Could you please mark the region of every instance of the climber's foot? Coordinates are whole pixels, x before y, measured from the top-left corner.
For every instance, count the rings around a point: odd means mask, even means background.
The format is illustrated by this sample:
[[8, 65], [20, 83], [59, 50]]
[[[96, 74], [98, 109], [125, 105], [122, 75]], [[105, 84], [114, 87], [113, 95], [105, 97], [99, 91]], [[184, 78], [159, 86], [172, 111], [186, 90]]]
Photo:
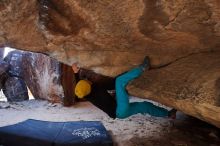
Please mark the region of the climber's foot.
[[145, 56], [144, 60], [143, 61], [141, 65], [140, 63], [140, 67], [144, 70], [148, 70], [150, 67], [150, 60], [148, 56]]
[[177, 110], [175, 109], [171, 109], [168, 113], [168, 118], [175, 119], [176, 119], [176, 114]]

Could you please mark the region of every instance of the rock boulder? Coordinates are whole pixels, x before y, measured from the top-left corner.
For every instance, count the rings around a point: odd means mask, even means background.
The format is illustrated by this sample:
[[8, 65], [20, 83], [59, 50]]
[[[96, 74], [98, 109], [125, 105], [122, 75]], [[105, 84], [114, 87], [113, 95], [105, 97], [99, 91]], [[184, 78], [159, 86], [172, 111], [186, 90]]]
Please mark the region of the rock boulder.
[[8, 45], [15, 48], [47, 53], [49, 55], [69, 65], [77, 61], [82, 67], [94, 70], [95, 72], [110, 76], [114, 76], [130, 69], [140, 63], [144, 56], [148, 55], [151, 59], [153, 68], [162, 66], [193, 53], [206, 52], [220, 50], [220, 5], [219, 0], [199, 0], [195, 1], [181, 0], [170, 1], [168, 0], [126, 0], [122, 1], [114, 0], [110, 1], [72, 0], [37, 0], [23, 1], [6, 0], [0, 2], [0, 33], [2, 34], [0, 38], [0, 45]]
[[159, 102], [182, 111], [190, 115], [198, 118], [202, 120], [207, 121], [219, 127], [220, 127], [220, 63], [220, 52], [216, 53], [202, 53], [189, 56], [181, 59], [165, 67], [158, 69], [154, 69], [147, 71], [139, 78], [130, 83], [127, 89], [128, 89], [129, 93], [136, 96], [148, 98]]
[[5, 81], [6, 80], [8, 76], [7, 72], [9, 68], [9, 64], [6, 62], [2, 60], [0, 60], [0, 91], [2, 89], [2, 85], [4, 85]]
[[6, 62], [2, 60], [0, 60], [0, 75], [2, 75], [2, 74], [7, 72], [9, 68], [9, 64]]
[[[4, 58], [5, 64], [4, 62], [5, 68], [7, 63], [9, 64], [8, 66], [7, 75], [11, 77], [17, 77], [25, 82], [28, 87], [33, 95], [36, 99], [43, 99], [50, 100], [55, 102], [59, 102], [62, 100], [63, 96], [63, 92], [60, 79], [61, 73], [60, 69], [61, 70], [59, 62], [47, 56], [40, 53], [33, 53], [26, 51], [15, 50], [8, 53], [8, 55]], [[2, 68], [1, 67], [0, 71], [4, 69]]]
[[61, 102], [64, 95], [63, 94], [63, 89], [61, 85], [61, 81], [60, 77], [61, 73], [60, 69], [60, 65], [58, 61], [40, 53], [37, 53], [25, 52], [23, 56], [22, 62], [23, 74], [23, 78], [32, 93], [36, 100], [37, 99], [44, 99], [56, 102]]
[[[141, 80], [133, 82], [129, 88], [129, 92], [145, 98], [150, 98], [176, 108], [189, 114], [209, 122], [219, 127], [219, 105], [217, 104], [219, 99], [218, 77], [220, 73], [215, 62], [218, 61], [220, 48], [220, 4], [219, 0], [127, 0], [120, 1], [116, 0], [30, 0], [26, 1], [20, 0], [5, 0], [0, 2], [0, 46], [10, 46], [14, 48], [39, 52], [43, 52], [69, 65], [73, 63], [78, 62], [80, 66], [108, 76], [116, 76], [132, 68], [140, 63], [145, 56], [150, 56], [152, 68], [146, 78], [141, 76]], [[210, 101], [206, 104], [197, 104], [198, 101]], [[206, 62], [202, 62], [205, 57], [209, 58]], [[214, 55], [210, 57], [209, 53], [213, 53]], [[210, 72], [204, 68], [201, 66], [205, 66]], [[202, 63], [197, 63], [199, 59]]]
[[21, 78], [23, 77], [22, 72], [23, 68], [22, 70], [22, 63], [23, 53], [25, 52], [17, 50], [16, 51], [12, 51], [8, 53], [8, 54], [4, 59], [4, 61], [8, 63], [9, 64], [9, 68], [7, 72], [9, 76], [13, 77], [13, 76]]
[[24, 81], [23, 80], [16, 77], [8, 77], [3, 87], [3, 93], [4, 93], [6, 97], [9, 102], [15, 102], [27, 100], [29, 99], [28, 92], [27, 88]]

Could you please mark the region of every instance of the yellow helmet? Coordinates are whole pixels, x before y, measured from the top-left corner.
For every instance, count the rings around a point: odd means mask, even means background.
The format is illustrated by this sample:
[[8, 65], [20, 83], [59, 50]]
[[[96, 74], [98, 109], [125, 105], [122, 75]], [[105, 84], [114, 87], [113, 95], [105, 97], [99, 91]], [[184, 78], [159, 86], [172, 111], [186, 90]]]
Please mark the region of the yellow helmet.
[[89, 81], [85, 80], [80, 80], [76, 85], [75, 90], [75, 94], [78, 98], [82, 98], [88, 95], [89, 93], [90, 95], [91, 89], [91, 83]]

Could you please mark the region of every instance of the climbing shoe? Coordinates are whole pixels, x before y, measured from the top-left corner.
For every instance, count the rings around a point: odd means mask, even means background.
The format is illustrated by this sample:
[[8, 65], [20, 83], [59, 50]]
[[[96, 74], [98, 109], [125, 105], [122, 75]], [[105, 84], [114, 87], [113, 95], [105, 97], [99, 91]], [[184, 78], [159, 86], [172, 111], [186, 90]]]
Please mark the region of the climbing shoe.
[[150, 67], [150, 60], [148, 56], [145, 56], [144, 60], [143, 61], [141, 65], [140, 63], [140, 67], [144, 70], [148, 70]]
[[171, 109], [168, 113], [168, 118], [175, 119], [176, 119], [176, 114], [177, 110], [175, 109]]

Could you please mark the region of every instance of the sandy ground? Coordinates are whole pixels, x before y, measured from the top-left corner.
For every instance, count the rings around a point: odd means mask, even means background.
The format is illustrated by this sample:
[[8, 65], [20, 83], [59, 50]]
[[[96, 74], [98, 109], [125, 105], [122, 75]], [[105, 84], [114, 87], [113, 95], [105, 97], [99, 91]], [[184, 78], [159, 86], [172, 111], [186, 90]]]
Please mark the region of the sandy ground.
[[220, 142], [219, 138], [220, 134], [219, 129], [215, 127], [208, 124], [187, 116], [179, 112], [176, 120], [172, 120], [165, 118], [158, 118], [152, 117], [148, 115], [142, 115], [138, 114], [122, 120], [118, 119], [111, 119], [103, 112], [88, 102], [82, 102], [75, 105], [71, 107], [64, 107], [60, 104], [53, 104], [46, 101], [32, 100], [16, 103], [0, 102], [0, 126], [4, 126], [14, 124], [23, 121], [27, 119], [34, 119], [50, 121], [77, 121], [81, 120], [90, 121], [101, 121], [111, 135], [113, 139], [115, 146], [219, 146]]

